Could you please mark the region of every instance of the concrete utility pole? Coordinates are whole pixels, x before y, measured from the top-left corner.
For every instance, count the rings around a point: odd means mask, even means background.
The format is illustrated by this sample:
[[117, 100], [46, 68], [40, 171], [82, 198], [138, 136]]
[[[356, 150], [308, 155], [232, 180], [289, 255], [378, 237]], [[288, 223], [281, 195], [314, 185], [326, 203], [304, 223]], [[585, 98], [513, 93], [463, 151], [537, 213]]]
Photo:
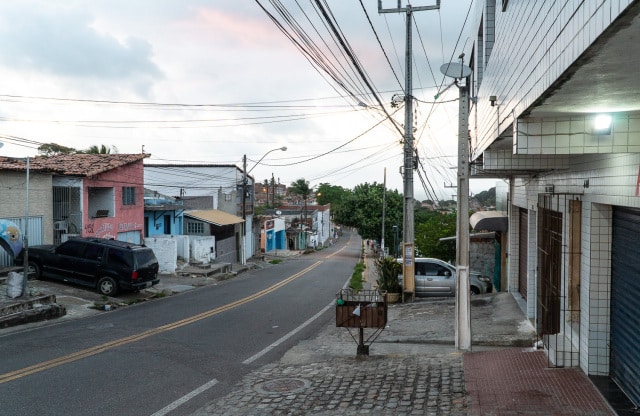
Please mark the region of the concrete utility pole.
[[456, 319], [455, 342], [456, 349], [467, 351], [471, 350], [471, 328], [469, 283], [469, 265], [470, 261], [469, 252], [469, 162], [469, 145], [468, 118], [469, 104], [468, 85], [459, 86], [459, 121], [458, 144], [458, 190], [457, 213], [457, 231], [456, 270], [458, 280], [456, 290]]
[[[285, 151], [288, 149], [285, 145], [279, 148], [269, 150], [256, 162], [252, 168], [247, 171], [247, 158], [246, 153], [243, 157], [243, 168], [242, 191], [242, 216], [243, 220], [242, 231], [242, 248], [241, 261], [244, 266], [246, 263], [246, 237], [247, 233], [246, 220], [246, 205], [248, 174], [270, 153], [278, 150]], [[255, 180], [252, 180], [252, 186], [255, 187]], [[253, 199], [252, 202], [252, 219], [253, 217]], [[268, 204], [268, 197], [267, 202]]]
[[412, 6], [408, 1], [405, 7], [401, 6], [402, 0], [397, 0], [397, 8], [382, 8], [382, 0], [378, 0], [378, 13], [406, 13], [406, 42], [405, 65], [405, 94], [404, 98], [405, 108], [404, 135], [404, 144], [403, 151], [404, 155], [403, 176], [403, 243], [403, 247], [411, 247], [403, 249], [403, 274], [404, 278], [413, 278], [414, 266], [414, 251], [413, 246], [415, 237], [414, 226], [414, 199], [413, 180], [414, 158], [413, 131], [413, 107], [412, 84], [412, 15], [413, 11], [434, 10], [440, 9], [440, 0], [436, 0], [436, 5], [428, 6]]
[[383, 191], [382, 202], [382, 224], [381, 235], [382, 233], [381, 240], [381, 249], [384, 256], [385, 248], [385, 223], [386, 201], [386, 166], [384, 169]]
[[[456, 292], [456, 307], [455, 344], [457, 350], [471, 350], [471, 331], [469, 273], [470, 258], [469, 253], [469, 178], [470, 174], [469, 163], [469, 136], [468, 123], [469, 101], [469, 78], [472, 69], [464, 65], [464, 52], [459, 57], [460, 63], [447, 63], [441, 66], [440, 70], [445, 75], [455, 79], [455, 84], [459, 89], [459, 119], [458, 142], [457, 210], [456, 245], [456, 273], [457, 277]], [[463, 79], [467, 80], [462, 87], [458, 82]]]
[[242, 192], [242, 199], [241, 197], [242, 205], [242, 216], [243, 220], [242, 227], [242, 243], [241, 264], [246, 265], [246, 210], [247, 181], [247, 165], [246, 167], [247, 158], [246, 153], [243, 157], [243, 169]]

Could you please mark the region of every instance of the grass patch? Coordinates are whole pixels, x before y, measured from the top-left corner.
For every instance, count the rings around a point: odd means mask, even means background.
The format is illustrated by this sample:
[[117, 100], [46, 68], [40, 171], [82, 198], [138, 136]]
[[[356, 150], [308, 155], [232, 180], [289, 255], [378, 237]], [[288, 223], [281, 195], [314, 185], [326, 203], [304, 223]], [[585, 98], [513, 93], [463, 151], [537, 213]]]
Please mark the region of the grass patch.
[[278, 264], [282, 263], [283, 260], [281, 259], [273, 259], [268, 262], [271, 264]]
[[357, 263], [350, 279], [350, 287], [355, 290], [361, 290], [363, 287], [363, 273], [366, 267], [362, 260], [361, 262]]

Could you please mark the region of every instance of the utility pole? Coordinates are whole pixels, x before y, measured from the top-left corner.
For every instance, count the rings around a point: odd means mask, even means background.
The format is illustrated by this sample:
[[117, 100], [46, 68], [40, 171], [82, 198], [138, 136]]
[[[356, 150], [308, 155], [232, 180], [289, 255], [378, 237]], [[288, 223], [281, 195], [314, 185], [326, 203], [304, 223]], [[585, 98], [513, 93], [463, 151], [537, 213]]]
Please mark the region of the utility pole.
[[468, 116], [469, 104], [468, 85], [459, 86], [459, 111], [458, 166], [457, 234], [456, 267], [457, 276], [456, 299], [456, 321], [455, 344], [457, 350], [471, 351], [471, 328], [469, 283], [469, 267], [470, 263], [469, 250], [469, 167]]
[[[470, 259], [469, 252], [469, 178], [470, 174], [469, 163], [469, 136], [468, 123], [469, 101], [469, 78], [472, 69], [464, 65], [464, 52], [459, 57], [461, 63], [448, 63], [441, 66], [440, 70], [444, 75], [454, 78], [459, 90], [459, 118], [458, 141], [457, 210], [456, 245], [456, 303], [455, 346], [457, 350], [471, 351], [471, 330], [469, 272]], [[460, 85], [458, 80], [466, 79], [465, 85]]]
[[384, 171], [383, 189], [382, 206], [382, 227], [381, 234], [382, 232], [381, 243], [381, 249], [384, 256], [385, 248], [385, 222], [386, 200], [386, 168], [385, 166]]
[[247, 182], [247, 165], [246, 167], [247, 158], [246, 153], [243, 157], [243, 169], [242, 192], [242, 199], [241, 197], [242, 204], [242, 216], [243, 220], [242, 227], [242, 243], [241, 264], [244, 265], [246, 264], [246, 209]]
[[[397, 0], [397, 7], [384, 9], [382, 5], [382, 0], [378, 0], [378, 13], [406, 13], [406, 42], [405, 65], [405, 92], [404, 101], [405, 105], [404, 138], [403, 193], [404, 198], [403, 205], [403, 275], [405, 279], [410, 278], [413, 282], [414, 272], [414, 251], [413, 246], [415, 238], [414, 225], [414, 201], [413, 178], [414, 161], [413, 136], [413, 107], [412, 84], [412, 15], [413, 11], [434, 10], [440, 9], [440, 0], [436, 0], [436, 5], [428, 6], [413, 6], [407, 2], [405, 7], [401, 6], [402, 0]], [[413, 290], [413, 283], [409, 287]]]
[[275, 195], [276, 189], [274, 175], [272, 172], [271, 184], [272, 188], [272, 208], [276, 209], [275, 202]]

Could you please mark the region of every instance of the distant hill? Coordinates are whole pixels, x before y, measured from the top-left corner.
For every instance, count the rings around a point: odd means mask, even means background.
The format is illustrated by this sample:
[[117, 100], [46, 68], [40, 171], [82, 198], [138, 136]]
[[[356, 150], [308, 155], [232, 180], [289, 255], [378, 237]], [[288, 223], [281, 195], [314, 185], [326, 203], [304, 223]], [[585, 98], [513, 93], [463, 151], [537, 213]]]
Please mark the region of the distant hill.
[[496, 188], [494, 187], [486, 191], [483, 191], [472, 196], [471, 199], [475, 199], [480, 206], [485, 207], [495, 207], [496, 203]]

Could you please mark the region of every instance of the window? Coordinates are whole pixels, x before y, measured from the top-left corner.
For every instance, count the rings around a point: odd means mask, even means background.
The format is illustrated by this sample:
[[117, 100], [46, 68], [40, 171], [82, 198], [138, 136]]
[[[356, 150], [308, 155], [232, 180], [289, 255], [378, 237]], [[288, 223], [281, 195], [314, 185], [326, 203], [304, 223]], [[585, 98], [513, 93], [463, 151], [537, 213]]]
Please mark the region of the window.
[[204, 223], [198, 222], [190, 222], [188, 223], [187, 224], [187, 232], [190, 234], [204, 234]]
[[85, 258], [91, 260], [99, 260], [100, 257], [102, 253], [103, 247], [99, 245], [95, 244], [88, 244], [86, 249], [84, 255]]
[[73, 241], [69, 241], [59, 246], [56, 250], [56, 253], [62, 255], [76, 257], [82, 257], [86, 246], [85, 242]]
[[232, 200], [232, 195], [227, 193], [228, 194], [224, 194], [224, 201], [229, 202]]
[[123, 187], [122, 190], [122, 201], [123, 205], [134, 205], [136, 204], [135, 193], [135, 187]]
[[132, 253], [127, 251], [111, 248], [109, 248], [107, 259], [107, 262], [111, 265], [117, 267], [129, 267], [127, 268], [133, 267], [133, 260]]

